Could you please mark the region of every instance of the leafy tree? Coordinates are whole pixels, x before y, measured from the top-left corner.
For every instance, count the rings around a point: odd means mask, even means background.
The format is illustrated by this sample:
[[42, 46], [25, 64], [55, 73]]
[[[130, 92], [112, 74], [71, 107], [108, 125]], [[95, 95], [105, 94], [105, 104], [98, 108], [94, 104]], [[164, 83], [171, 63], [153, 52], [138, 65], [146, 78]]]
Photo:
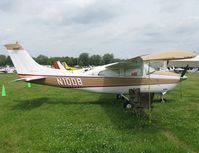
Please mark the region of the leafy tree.
[[113, 54], [106, 53], [108, 54], [104, 54], [103, 57], [104, 64], [108, 64], [113, 62], [114, 57]]
[[0, 66], [2, 66], [6, 65], [6, 56], [4, 55], [0, 55]]
[[[53, 63], [53, 61], [57, 61], [66, 62], [68, 65], [73, 66], [77, 65], [82, 66], [87, 66], [92, 65], [96, 66], [100, 65], [107, 64], [118, 61], [122, 60], [120, 59], [114, 59], [114, 58], [113, 54], [108, 54], [110, 53], [105, 54], [101, 57], [100, 55], [93, 55], [89, 57], [89, 54], [87, 53], [81, 53], [78, 58], [70, 57], [67, 56], [63, 57], [48, 57], [44, 55], [40, 55], [35, 58], [33, 56], [33, 59], [37, 62], [42, 65], [52, 65]], [[4, 55], [0, 55], [0, 66], [11, 65], [13, 65], [11, 60], [9, 56], [7, 57]]]
[[71, 66], [79, 65], [78, 64], [78, 58], [75, 58], [71, 57], [71, 60], [73, 64]]
[[69, 57], [67, 56], [63, 58], [62, 62], [66, 62], [68, 65], [73, 66], [74, 65], [73, 60]]
[[48, 57], [44, 55], [39, 55], [36, 59], [36, 61], [40, 64], [44, 65], [48, 64]]
[[77, 64], [80, 66], [85, 66], [83, 62], [81, 61]]
[[92, 55], [90, 58], [90, 65], [92, 65], [97, 66], [102, 64], [102, 59], [100, 55]]
[[6, 65], [14, 66], [13, 65], [12, 61], [10, 57], [11, 56], [7, 56], [6, 61]]
[[124, 60], [125, 59], [114, 58], [112, 62], [119, 62]]
[[[89, 64], [89, 54], [87, 53], [81, 53], [79, 56], [78, 63], [80, 66], [88, 66]], [[81, 64], [82, 65], [80, 65], [80, 64]]]

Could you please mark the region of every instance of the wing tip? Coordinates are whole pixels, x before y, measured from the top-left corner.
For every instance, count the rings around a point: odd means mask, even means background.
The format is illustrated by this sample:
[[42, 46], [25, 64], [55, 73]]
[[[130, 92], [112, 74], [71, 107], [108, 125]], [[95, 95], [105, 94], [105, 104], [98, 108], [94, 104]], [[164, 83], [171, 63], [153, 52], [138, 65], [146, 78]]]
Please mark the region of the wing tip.
[[186, 59], [193, 58], [197, 56], [197, 53], [192, 51], [188, 51], [172, 50], [173, 51], [169, 50], [171, 51], [166, 51], [158, 53], [151, 54], [143, 56], [140, 57], [145, 61], [160, 60], [169, 60], [182, 59]]
[[23, 47], [17, 42], [15, 43], [7, 44], [3, 45], [5, 46], [7, 50], [23, 50]]

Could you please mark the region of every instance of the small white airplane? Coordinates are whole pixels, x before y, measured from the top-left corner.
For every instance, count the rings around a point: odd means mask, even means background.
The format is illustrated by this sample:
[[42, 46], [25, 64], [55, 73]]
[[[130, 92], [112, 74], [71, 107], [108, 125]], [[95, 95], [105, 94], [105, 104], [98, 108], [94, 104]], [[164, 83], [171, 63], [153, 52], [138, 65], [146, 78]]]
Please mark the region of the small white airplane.
[[5, 73], [9, 73], [7, 74], [13, 73], [17, 72], [16, 71], [15, 67], [11, 67], [8, 65], [5, 67], [0, 69], [0, 72]]
[[64, 61], [63, 65], [60, 61], [55, 61], [53, 62], [54, 64], [54, 68], [57, 69], [70, 71], [74, 71], [79, 70], [78, 72], [84, 72], [89, 70], [93, 67], [81, 68], [72, 67], [68, 66]]
[[58, 68], [62, 70], [66, 70], [66, 68], [62, 65], [60, 61], [55, 61], [55, 62], [58, 66]]
[[198, 68], [194, 68], [186, 71], [189, 73], [194, 73], [198, 71], [199, 69]]
[[174, 71], [174, 72], [178, 73], [182, 73], [184, 70], [184, 68], [178, 67], [179, 68], [175, 68]]
[[180, 81], [181, 81], [187, 78], [183, 75], [187, 72], [183, 70], [183, 74], [180, 75], [172, 72], [167, 72], [155, 71], [150, 65], [150, 61], [155, 60], [168, 60], [181, 59], [192, 58], [196, 56], [196, 54], [192, 52], [180, 51], [173, 51], [147, 55], [133, 58], [120, 62], [113, 63], [106, 65], [93, 67], [89, 69], [81, 70], [83, 69], [72, 71], [71, 69], [70, 71], [59, 69], [48, 68], [38, 64], [33, 59], [23, 47], [18, 43], [12, 44], [6, 44], [5, 46], [17, 71], [19, 77], [18, 81], [22, 80], [23, 81], [39, 84], [42, 84], [64, 88], [70, 88], [77, 89], [94, 92], [107, 93], [112, 93], [117, 94], [117, 97], [125, 99], [126, 103], [125, 106], [134, 105], [131, 101], [125, 94], [129, 94], [129, 89], [138, 89], [141, 97], [148, 97], [145, 95], [153, 95], [156, 93], [160, 93], [164, 94], [169, 91], [175, 88]]

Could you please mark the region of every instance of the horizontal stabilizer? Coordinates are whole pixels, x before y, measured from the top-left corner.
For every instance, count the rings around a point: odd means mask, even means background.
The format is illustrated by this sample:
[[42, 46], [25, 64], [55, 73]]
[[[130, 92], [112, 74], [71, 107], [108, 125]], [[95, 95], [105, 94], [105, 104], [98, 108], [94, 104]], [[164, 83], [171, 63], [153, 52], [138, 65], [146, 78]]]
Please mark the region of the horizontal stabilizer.
[[25, 81], [29, 82], [30, 81], [38, 80], [45, 79], [45, 77], [43, 76], [29, 76], [31, 77], [26, 77], [18, 79], [11, 81], [12, 82]]

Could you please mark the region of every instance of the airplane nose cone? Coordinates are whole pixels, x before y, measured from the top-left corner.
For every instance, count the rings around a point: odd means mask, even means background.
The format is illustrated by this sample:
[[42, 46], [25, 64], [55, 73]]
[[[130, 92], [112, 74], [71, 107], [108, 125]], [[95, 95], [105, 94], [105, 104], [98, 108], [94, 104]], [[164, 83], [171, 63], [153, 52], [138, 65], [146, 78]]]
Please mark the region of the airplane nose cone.
[[180, 77], [180, 81], [183, 81], [187, 79], [188, 77], [184, 75], [183, 77]]

